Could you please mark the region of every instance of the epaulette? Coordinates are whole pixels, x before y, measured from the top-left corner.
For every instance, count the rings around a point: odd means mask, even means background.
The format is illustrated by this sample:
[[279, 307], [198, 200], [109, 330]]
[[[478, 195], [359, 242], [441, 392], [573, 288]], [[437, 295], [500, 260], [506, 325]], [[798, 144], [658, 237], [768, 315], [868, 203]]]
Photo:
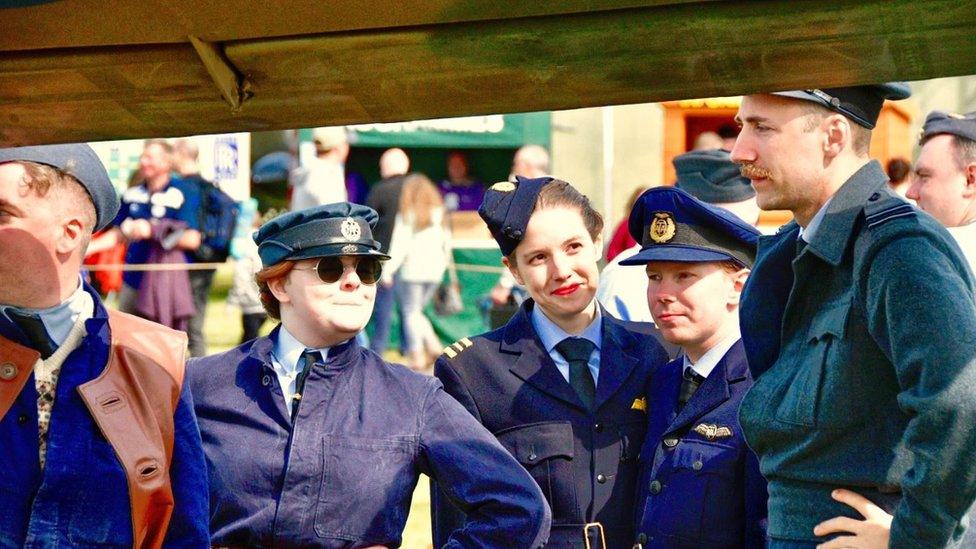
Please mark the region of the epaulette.
[[444, 348], [441, 353], [452, 359], [455, 357], [466, 349], [471, 347], [473, 343], [469, 338], [465, 337]]
[[893, 219], [902, 217], [915, 216], [917, 212], [914, 206], [903, 200], [898, 197], [893, 196], [889, 196], [887, 200], [878, 200], [883, 196], [878, 192], [871, 195], [865, 208], [866, 222], [868, 228], [874, 228]]

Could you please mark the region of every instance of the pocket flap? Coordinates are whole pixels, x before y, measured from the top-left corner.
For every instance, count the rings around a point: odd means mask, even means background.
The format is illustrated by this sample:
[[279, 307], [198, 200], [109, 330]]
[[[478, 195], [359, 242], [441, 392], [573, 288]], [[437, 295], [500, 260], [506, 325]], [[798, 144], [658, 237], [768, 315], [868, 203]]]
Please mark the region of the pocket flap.
[[841, 300], [828, 304], [815, 314], [811, 321], [810, 327], [808, 333], [808, 341], [820, 339], [830, 334], [836, 338], [843, 338], [846, 333], [847, 325], [851, 307], [851, 299], [849, 296]]
[[546, 460], [559, 457], [569, 459], [574, 458], [574, 438], [571, 422], [540, 422], [513, 427], [499, 431], [496, 435], [501, 444], [523, 465], [530, 466]]

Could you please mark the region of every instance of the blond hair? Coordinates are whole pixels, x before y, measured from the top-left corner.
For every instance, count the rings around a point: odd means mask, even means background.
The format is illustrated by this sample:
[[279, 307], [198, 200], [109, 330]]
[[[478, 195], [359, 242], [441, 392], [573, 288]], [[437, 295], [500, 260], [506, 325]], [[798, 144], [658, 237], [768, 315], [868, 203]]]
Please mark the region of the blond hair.
[[405, 178], [399, 205], [399, 212], [404, 220], [408, 220], [415, 229], [419, 230], [431, 226], [433, 211], [438, 208], [442, 208], [444, 203], [439, 190], [434, 185], [429, 178], [422, 174], [416, 173]]

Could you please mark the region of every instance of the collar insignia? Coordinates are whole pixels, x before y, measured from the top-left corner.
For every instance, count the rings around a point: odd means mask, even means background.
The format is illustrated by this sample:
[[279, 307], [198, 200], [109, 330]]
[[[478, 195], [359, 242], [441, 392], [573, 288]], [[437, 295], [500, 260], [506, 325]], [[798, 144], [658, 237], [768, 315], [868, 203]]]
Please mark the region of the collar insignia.
[[631, 406], [631, 410], [636, 410], [646, 412], [647, 407], [646, 398], [642, 397], [634, 400]]

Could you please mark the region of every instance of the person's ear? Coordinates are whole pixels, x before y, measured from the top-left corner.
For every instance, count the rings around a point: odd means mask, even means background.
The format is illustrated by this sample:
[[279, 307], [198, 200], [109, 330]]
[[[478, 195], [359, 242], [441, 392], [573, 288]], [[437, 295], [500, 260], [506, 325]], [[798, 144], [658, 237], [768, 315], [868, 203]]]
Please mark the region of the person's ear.
[[291, 273], [287, 273], [289, 274], [268, 280], [267, 283], [269, 289], [276, 299], [281, 303], [290, 303], [291, 299], [286, 289], [287, 280]]
[[836, 157], [845, 147], [849, 148], [853, 148], [853, 134], [851, 124], [845, 117], [839, 114], [835, 114], [826, 117], [821, 124], [825, 134], [824, 143], [824, 154], [830, 158]]
[[603, 237], [601, 232], [594, 240], [594, 244], [595, 256], [594, 261], [598, 262], [603, 259], [604, 256]]
[[80, 247], [91, 234], [85, 227], [84, 223], [80, 217], [76, 215], [70, 215], [61, 224], [61, 232], [56, 240], [55, 245], [56, 252], [60, 255], [69, 254]]
[[976, 193], [976, 160], [967, 164], [964, 169], [964, 175], [966, 179], [966, 184], [967, 196], [971, 196]]
[[743, 268], [733, 273], [730, 273], [730, 277], [732, 285], [728, 295], [728, 301], [730, 305], [738, 306], [740, 302], [742, 292], [750, 271], [748, 268]]
[[508, 257], [504, 256], [502, 258], [502, 262], [509, 271], [520, 285], [525, 285], [521, 275], [520, 274], [517, 265], [509, 261]]

